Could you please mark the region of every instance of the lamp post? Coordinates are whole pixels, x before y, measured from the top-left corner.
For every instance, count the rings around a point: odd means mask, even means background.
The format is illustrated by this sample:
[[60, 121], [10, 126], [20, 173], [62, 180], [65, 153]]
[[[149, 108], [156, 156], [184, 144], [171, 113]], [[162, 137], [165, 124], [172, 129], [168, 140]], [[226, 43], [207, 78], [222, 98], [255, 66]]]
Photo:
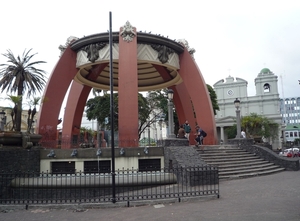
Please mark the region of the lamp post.
[[240, 99], [239, 101], [237, 97], [235, 101], [234, 102], [234, 103], [236, 110], [236, 115], [237, 129], [237, 133], [236, 138], [241, 138], [241, 128], [240, 113], [240, 108], [239, 110], [240, 104]]
[[148, 146], [152, 145], [151, 144], [150, 139], [150, 125], [147, 126], [148, 128], [147, 127], [148, 131]]
[[157, 145], [161, 145], [162, 143], [162, 124], [164, 120], [165, 119], [161, 116], [159, 116], [158, 123], [160, 128], [160, 132], [159, 141], [158, 140]]
[[169, 135], [168, 133], [168, 138], [175, 138], [174, 129], [174, 125], [173, 120], [174, 122], [173, 115], [173, 95], [174, 93], [172, 89], [169, 89], [168, 92], [168, 120], [169, 118], [168, 123], [169, 131], [168, 129]]

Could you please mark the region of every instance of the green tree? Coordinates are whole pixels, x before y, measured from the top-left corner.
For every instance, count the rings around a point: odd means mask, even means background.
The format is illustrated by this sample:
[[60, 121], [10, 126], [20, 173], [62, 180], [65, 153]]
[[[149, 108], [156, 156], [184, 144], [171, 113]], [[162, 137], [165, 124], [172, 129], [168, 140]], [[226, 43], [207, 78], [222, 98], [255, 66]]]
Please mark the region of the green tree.
[[232, 139], [236, 137], [237, 133], [237, 126], [235, 123], [233, 126], [227, 127], [225, 129], [225, 133], [227, 134], [227, 138], [230, 139]]
[[[241, 126], [245, 131], [248, 137], [254, 138], [257, 137], [271, 138], [273, 140], [278, 137], [278, 133], [279, 125], [270, 119], [261, 115], [259, 115], [256, 113], [250, 113], [250, 115], [241, 117]], [[236, 137], [237, 129], [236, 130], [237, 125], [235, 123], [234, 125], [225, 129], [228, 138], [231, 139]]]
[[274, 139], [278, 137], [278, 132], [279, 124], [276, 123], [270, 119], [261, 115], [259, 115], [256, 113], [250, 113], [250, 115], [249, 116], [245, 116], [241, 118], [241, 127], [245, 129], [246, 134], [252, 137], [259, 136], [266, 138], [270, 138]]
[[17, 93], [17, 96], [21, 96], [21, 98], [17, 105], [18, 109], [15, 118], [15, 122], [16, 122], [14, 130], [17, 131], [21, 131], [21, 123], [22, 101], [22, 97], [26, 91], [27, 93], [27, 97], [29, 97], [37, 92], [41, 92], [46, 84], [45, 73], [47, 73], [43, 70], [35, 68], [37, 64], [47, 63], [43, 61], [37, 61], [31, 62], [31, 60], [35, 54], [30, 54], [32, 49], [28, 50], [29, 51], [24, 50], [22, 57], [15, 57], [11, 50], [7, 50], [7, 53], [3, 54], [8, 60], [6, 64], [0, 64], [0, 88], [1, 92], [5, 91], [12, 93]]
[[[88, 100], [86, 104], [86, 110], [85, 110], [88, 120], [97, 120], [102, 128], [103, 127], [105, 126], [105, 119], [106, 117], [110, 117], [110, 94], [105, 94], [102, 96], [97, 96]], [[113, 94], [114, 98], [114, 105], [115, 105], [114, 109], [116, 112], [117, 108], [117, 94], [115, 93]], [[117, 130], [117, 127], [115, 126], [118, 126], [116, 122], [118, 122], [117, 119], [115, 119], [116, 121], [114, 125], [115, 130]], [[109, 124], [107, 126], [110, 130], [110, 124]]]
[[[89, 99], [86, 104], [86, 115], [89, 121], [93, 119], [99, 122], [101, 126], [105, 126], [105, 120], [108, 116], [109, 122], [110, 122], [110, 94], [104, 94], [103, 96], [99, 96]], [[153, 115], [151, 114], [153, 110], [147, 98], [140, 93], [138, 93], [138, 99], [139, 129], [138, 127], [139, 134], [139, 138], [144, 130], [156, 121], [155, 115], [150, 120], [149, 117]], [[118, 94], [114, 93], [114, 119], [114, 130], [117, 131], [118, 129]], [[106, 126], [107, 129], [112, 129], [109, 123]]]
[[216, 111], [220, 109], [219, 108], [217, 100], [217, 96], [214, 90], [210, 85], [206, 84], [210, 97], [210, 99], [211, 101], [214, 114], [215, 115], [216, 115]]

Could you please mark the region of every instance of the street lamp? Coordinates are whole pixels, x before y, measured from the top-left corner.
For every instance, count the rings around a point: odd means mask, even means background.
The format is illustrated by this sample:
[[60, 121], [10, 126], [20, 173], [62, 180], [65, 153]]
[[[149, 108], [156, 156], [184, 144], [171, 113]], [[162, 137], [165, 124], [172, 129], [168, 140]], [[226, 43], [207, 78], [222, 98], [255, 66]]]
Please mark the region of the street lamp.
[[236, 115], [237, 129], [237, 133], [236, 138], [241, 138], [241, 128], [240, 113], [240, 108], [239, 110], [240, 104], [240, 99], [239, 101], [237, 97], [235, 101], [234, 102], [234, 103], [236, 110]]
[[6, 119], [5, 114], [6, 114], [3, 109], [0, 113], [0, 131], [4, 131], [4, 125], [6, 122], [5, 123]]
[[172, 89], [169, 89], [168, 92], [168, 120], [169, 118], [168, 123], [169, 131], [168, 138], [175, 138], [174, 130], [173, 115], [173, 95], [174, 93]]

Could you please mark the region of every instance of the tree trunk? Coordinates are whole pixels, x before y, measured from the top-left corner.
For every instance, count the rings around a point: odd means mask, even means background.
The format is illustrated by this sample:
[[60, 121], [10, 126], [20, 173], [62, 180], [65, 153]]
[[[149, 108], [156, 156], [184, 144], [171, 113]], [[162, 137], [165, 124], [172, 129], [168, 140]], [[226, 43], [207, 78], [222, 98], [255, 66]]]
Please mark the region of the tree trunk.
[[21, 130], [22, 113], [22, 104], [23, 96], [22, 98], [23, 92], [23, 81], [20, 81], [19, 85], [18, 86], [18, 96], [21, 96], [20, 100], [18, 104], [17, 112], [16, 117], [16, 131], [20, 132]]
[[20, 105], [21, 101], [18, 105], [17, 109], [16, 118], [16, 131], [20, 132], [21, 130], [21, 119], [22, 113], [21, 109], [22, 110], [20, 106], [21, 104]]

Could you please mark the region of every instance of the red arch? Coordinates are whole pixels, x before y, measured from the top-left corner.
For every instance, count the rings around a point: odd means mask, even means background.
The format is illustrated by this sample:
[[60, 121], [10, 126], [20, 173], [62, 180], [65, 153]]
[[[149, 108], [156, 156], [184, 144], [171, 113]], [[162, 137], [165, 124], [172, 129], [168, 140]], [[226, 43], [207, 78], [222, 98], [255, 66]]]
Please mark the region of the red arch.
[[180, 56], [180, 68], [179, 73], [182, 79], [186, 89], [191, 98], [196, 115], [196, 119], [199, 126], [205, 130], [208, 136], [205, 139], [205, 144], [213, 145], [217, 144], [217, 135], [214, 115], [210, 98], [205, 81], [194, 59], [187, 50], [186, 47], [184, 51]]
[[[71, 143], [73, 135], [79, 135], [79, 131], [82, 119], [83, 112], [85, 107], [88, 96], [91, 90], [91, 87], [77, 83], [77, 82], [73, 81], [69, 93], [68, 99], [66, 105], [64, 116], [62, 132], [62, 144], [61, 148], [66, 149], [71, 147]], [[91, 80], [95, 80], [100, 72], [109, 64], [104, 62], [103, 64], [99, 64], [94, 66], [88, 75], [87, 78]]]
[[64, 52], [60, 58], [53, 71], [49, 79], [43, 96], [44, 100], [39, 111], [39, 116], [36, 127], [38, 133], [42, 135], [42, 141], [43, 146], [52, 148], [56, 146], [57, 134], [57, 126], [59, 114], [65, 95], [71, 82], [76, 74], [77, 70], [76, 65], [76, 57], [77, 55], [69, 46]]

